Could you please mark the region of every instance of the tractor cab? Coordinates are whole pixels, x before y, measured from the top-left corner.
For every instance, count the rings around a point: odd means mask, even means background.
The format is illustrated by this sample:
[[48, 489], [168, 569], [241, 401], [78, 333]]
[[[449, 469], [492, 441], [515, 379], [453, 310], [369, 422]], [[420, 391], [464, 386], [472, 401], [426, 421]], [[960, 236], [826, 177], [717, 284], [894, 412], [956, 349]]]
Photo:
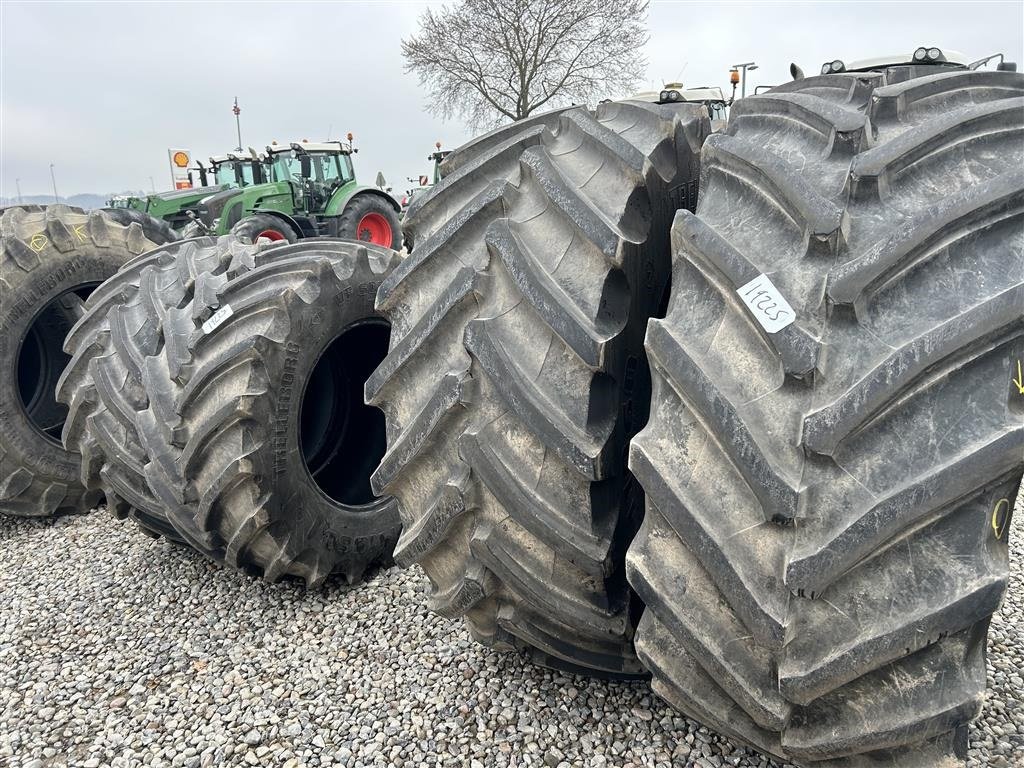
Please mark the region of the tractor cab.
[[293, 191], [295, 208], [313, 213], [324, 213], [336, 189], [354, 181], [355, 175], [351, 160], [352, 146], [339, 141], [312, 143], [304, 141], [294, 142], [287, 146], [274, 145], [267, 147], [271, 171], [271, 180], [275, 182], [288, 182]]
[[268, 178], [266, 157], [251, 150], [249, 156], [231, 152], [225, 154], [210, 157], [210, 172], [216, 185], [228, 188], [236, 188], [265, 183]]
[[[241, 190], [267, 183], [269, 179], [269, 166], [267, 157], [250, 148], [247, 155], [237, 152], [230, 152], [209, 157], [209, 167], [203, 169], [214, 183], [213, 192], [204, 197], [199, 201], [190, 215], [197, 228], [189, 231], [193, 234], [213, 232], [227, 205], [237, 199]], [[237, 214], [241, 215], [240, 207]]]

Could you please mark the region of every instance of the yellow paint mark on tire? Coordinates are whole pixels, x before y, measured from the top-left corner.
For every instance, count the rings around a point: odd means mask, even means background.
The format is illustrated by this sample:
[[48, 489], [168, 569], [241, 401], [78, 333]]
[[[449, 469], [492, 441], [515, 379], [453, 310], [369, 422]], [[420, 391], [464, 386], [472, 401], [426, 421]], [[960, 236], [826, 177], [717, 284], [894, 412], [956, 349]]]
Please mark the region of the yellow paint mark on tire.
[[1009, 517], [1009, 501], [1005, 498], [1001, 498], [994, 506], [991, 518], [991, 525], [997, 540], [1001, 540], [1002, 536], [1005, 531], [1007, 522]]
[[88, 236], [83, 230], [86, 224], [77, 224], [72, 227], [75, 236], [78, 238], [79, 242], [83, 243], [88, 241]]
[[47, 238], [43, 233], [38, 233], [33, 235], [28, 244], [31, 249], [37, 253], [40, 253], [49, 243]]
[[1020, 394], [1024, 395], [1024, 375], [1022, 375], [1022, 364], [1019, 359], [1017, 362], [1017, 376], [1015, 379], [1011, 379], [1012, 383], [1016, 385]]

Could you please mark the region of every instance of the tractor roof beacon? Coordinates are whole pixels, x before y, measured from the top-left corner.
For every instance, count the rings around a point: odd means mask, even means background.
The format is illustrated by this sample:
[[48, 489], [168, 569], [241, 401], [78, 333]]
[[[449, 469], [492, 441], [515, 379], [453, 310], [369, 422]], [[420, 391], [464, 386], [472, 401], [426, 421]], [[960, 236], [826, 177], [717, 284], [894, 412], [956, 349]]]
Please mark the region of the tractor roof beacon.
[[398, 202], [384, 190], [358, 184], [351, 158], [356, 151], [349, 133], [347, 143], [342, 141], [273, 143], [266, 148], [270, 172], [268, 181], [244, 189], [232, 196], [219, 211], [204, 217], [204, 222], [212, 234], [232, 233], [254, 242], [258, 237], [293, 242], [299, 238], [325, 235], [366, 241], [387, 247], [399, 247], [401, 240]]

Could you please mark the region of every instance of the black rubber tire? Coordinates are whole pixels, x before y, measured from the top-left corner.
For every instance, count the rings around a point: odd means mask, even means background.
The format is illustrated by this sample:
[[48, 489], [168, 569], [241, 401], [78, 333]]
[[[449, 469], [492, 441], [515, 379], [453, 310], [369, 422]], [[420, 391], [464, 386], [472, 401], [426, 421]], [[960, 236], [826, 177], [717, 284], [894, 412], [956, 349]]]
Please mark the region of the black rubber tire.
[[403, 229], [398, 217], [398, 212], [385, 200], [378, 194], [364, 192], [357, 194], [346, 206], [337, 220], [334, 234], [340, 238], [370, 242], [366, 232], [357, 231], [358, 226], [363, 217], [370, 213], [377, 213], [386, 219], [391, 233], [391, 242], [377, 244], [383, 247], [401, 249], [403, 242]]
[[190, 221], [180, 231], [180, 239], [184, 240], [198, 237], [202, 237], [206, 235], [205, 231], [199, 223], [195, 221]]
[[[386, 449], [383, 415], [362, 402], [363, 383], [387, 351], [388, 324], [372, 304], [379, 284], [398, 262], [398, 253], [373, 246], [317, 238], [290, 246], [248, 247], [249, 254], [220, 276], [200, 275], [192, 302], [167, 314], [159, 330], [164, 342], [158, 353], [145, 361], [144, 380], [151, 399], [136, 421], [146, 457], [145, 476], [175, 528], [205, 555], [274, 582], [289, 574], [315, 586], [337, 571], [354, 583], [368, 565], [389, 560], [401, 527], [395, 499], [373, 497], [368, 478]], [[308, 470], [299, 439], [309, 446], [319, 441], [317, 467]], [[310, 428], [321, 430], [314, 440], [302, 431]], [[324, 411], [331, 402], [347, 406], [343, 409]], [[302, 410], [305, 403], [319, 406], [319, 410]], [[314, 369], [334, 376], [312, 377]], [[312, 477], [318, 470], [322, 488]], [[330, 343], [341, 336], [341, 347]]]
[[[51, 395], [68, 358], [62, 348], [64, 336], [85, 310], [85, 296], [132, 257], [154, 246], [137, 223], [124, 227], [97, 211], [90, 213], [63, 205], [43, 206], [19, 206], [6, 208], [0, 218], [0, 367], [0, 512], [24, 516], [47, 516], [78, 509], [83, 500], [79, 476], [80, 456], [63, 448], [58, 432], [67, 412]], [[33, 344], [38, 353], [31, 371], [26, 370], [21, 354], [24, 343]], [[30, 387], [34, 393], [26, 404], [23, 399]]]
[[90, 298], [86, 314], [67, 337], [64, 348], [72, 355], [57, 387], [57, 399], [70, 407], [63, 434], [64, 447], [82, 455], [81, 480], [91, 501], [105, 496], [108, 509], [119, 518], [132, 517], [149, 535], [161, 535], [178, 542], [187, 541], [170, 523], [162, 506], [151, 493], [144, 474], [146, 455], [136, 430], [137, 413], [148, 407], [149, 399], [143, 379], [145, 358], [157, 354], [163, 343], [160, 328], [163, 316], [190, 300], [199, 272], [221, 273], [246, 248], [233, 237], [173, 241], [130, 262], [96, 290]]
[[255, 242], [260, 233], [267, 231], [276, 231], [289, 243], [294, 243], [300, 239], [300, 234], [289, 223], [274, 215], [262, 213], [258, 213], [246, 217], [237, 222], [231, 229], [231, 234], [244, 243], [251, 243]]
[[421, 564], [433, 584], [429, 607], [445, 616], [464, 615], [476, 639], [501, 648], [520, 648], [536, 661], [558, 668], [618, 675], [643, 674], [632, 647], [634, 601], [624, 579], [623, 550], [638, 525], [643, 507], [625, 471], [626, 444], [646, 418], [648, 391], [642, 345], [645, 322], [659, 308], [669, 275], [668, 234], [674, 209], [695, 202], [699, 148], [710, 126], [699, 108], [624, 102], [555, 112], [494, 131], [452, 154], [446, 162], [458, 165], [428, 195], [414, 199], [405, 222], [417, 247], [382, 285], [376, 302], [392, 321], [391, 352], [366, 385], [367, 399], [386, 411], [389, 450], [373, 477], [375, 490], [398, 497], [405, 527], [394, 558], [400, 565]]
[[150, 241], [160, 244], [176, 241], [181, 237], [167, 222], [157, 218], [148, 213], [134, 209], [126, 208], [105, 208], [101, 211], [110, 219], [126, 227], [134, 223], [139, 224]]
[[[654, 384], [650, 423], [632, 442], [630, 466], [647, 493], [646, 519], [626, 558], [629, 580], [647, 606], [637, 632], [637, 651], [653, 675], [655, 691], [687, 714], [783, 760], [814, 766], [953, 766], [966, 755], [967, 724], [980, 710], [986, 685], [985, 642], [989, 620], [1007, 587], [1009, 518], [1024, 468], [1024, 388], [1014, 383], [1024, 351], [1024, 75], [965, 71], [925, 76], [902, 67], [881, 73], [811, 77], [734, 104], [727, 134], [709, 136], [702, 153], [701, 197], [696, 214], [679, 213], [673, 229], [674, 271], [668, 316], [650, 322], [646, 343]], [[793, 309], [792, 324], [768, 333], [737, 292], [766, 275]], [[785, 309], [762, 294], [758, 302], [771, 315]]]

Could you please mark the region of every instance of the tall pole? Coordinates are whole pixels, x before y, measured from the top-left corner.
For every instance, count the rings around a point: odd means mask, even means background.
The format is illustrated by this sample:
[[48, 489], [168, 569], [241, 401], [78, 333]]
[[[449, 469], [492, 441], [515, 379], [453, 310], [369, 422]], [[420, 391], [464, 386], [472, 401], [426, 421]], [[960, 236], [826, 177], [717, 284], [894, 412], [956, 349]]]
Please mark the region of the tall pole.
[[153, 194], [156, 194], [155, 185], [154, 180], [152, 176], [148, 176], [151, 183], [151, 189]]
[[53, 189], [54, 199], [55, 203], [59, 202], [59, 197], [58, 193], [55, 178], [54, 165], [51, 161], [50, 166], [50, 172]]
[[242, 146], [240, 130], [240, 108], [238, 103], [237, 95], [234, 100], [233, 112], [235, 116], [236, 120], [237, 138], [238, 142], [237, 151], [242, 152]]
[[20, 205], [22, 202], [22, 196], [20, 188], [20, 178], [16, 178], [16, 183], [17, 201]]
[[741, 82], [741, 98], [745, 98], [745, 89], [747, 70], [752, 71], [758, 69], [758, 65], [753, 62], [745, 62], [747, 63], [736, 64], [732, 66], [732, 69], [738, 69], [742, 71]]

